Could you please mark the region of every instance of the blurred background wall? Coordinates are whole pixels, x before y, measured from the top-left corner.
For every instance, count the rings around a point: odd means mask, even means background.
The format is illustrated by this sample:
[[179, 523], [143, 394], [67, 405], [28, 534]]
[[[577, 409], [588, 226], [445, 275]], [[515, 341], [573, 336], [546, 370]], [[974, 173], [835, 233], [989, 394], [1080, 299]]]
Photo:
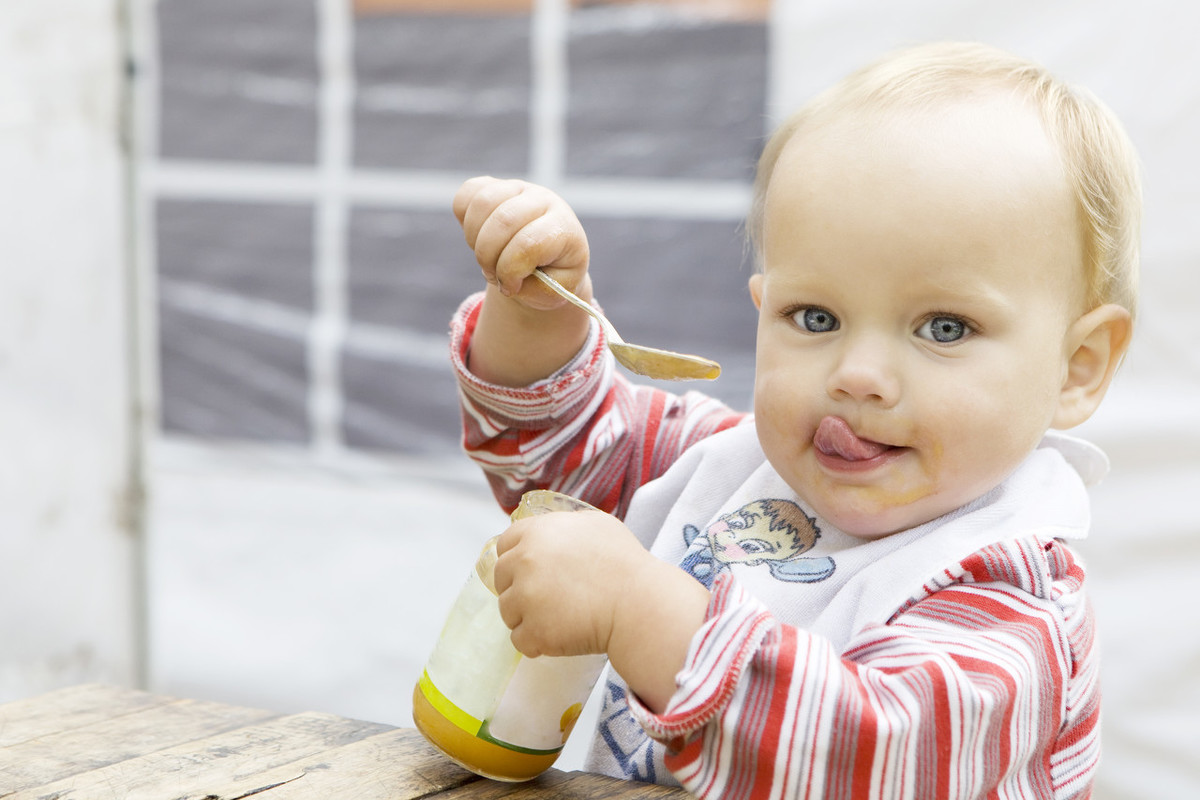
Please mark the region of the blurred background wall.
[[1105, 642], [1106, 750], [1098, 796], [1189, 798], [1200, 792], [1200, 636], [1189, 626], [1190, 586], [1200, 568], [1200, 527], [1187, 501], [1200, 489], [1200, 249], [1192, 232], [1200, 207], [1194, 140], [1200, 132], [1200, 60], [1192, 45], [1200, 11], [1164, 0], [1133, 3], [822, 0], [46, 0], [0, 6], [0, 228], [8, 257], [0, 271], [0, 428], [8, 457], [0, 474], [0, 700], [94, 678], [282, 710], [316, 709], [407, 725], [411, 687], [480, 542], [504, 525], [481, 479], [458, 452], [455, 392], [445, 358], [447, 318], [481, 281], [448, 206], [457, 184], [476, 173], [525, 177], [555, 186], [576, 207], [589, 231], [600, 300], [630, 338], [718, 357], [726, 371], [709, 389], [737, 407], [749, 405], [754, 326], [740, 226], [755, 156], [770, 125], [844, 72], [898, 44], [941, 38], [979, 38], [1036, 58], [1097, 92], [1125, 121], [1147, 167], [1143, 302], [1134, 349], [1103, 409], [1082, 431], [1109, 449], [1115, 472], [1095, 494], [1096, 527], [1086, 551]]
[[141, 678], [137, 519], [139, 507], [133, 403], [129, 292], [133, 275], [127, 244], [129, 200], [121, 112], [125, 90], [120, 58], [121, 22], [113, 0], [48, 0], [36, 3], [0, 3], [0, 700], [86, 679], [130, 683]]

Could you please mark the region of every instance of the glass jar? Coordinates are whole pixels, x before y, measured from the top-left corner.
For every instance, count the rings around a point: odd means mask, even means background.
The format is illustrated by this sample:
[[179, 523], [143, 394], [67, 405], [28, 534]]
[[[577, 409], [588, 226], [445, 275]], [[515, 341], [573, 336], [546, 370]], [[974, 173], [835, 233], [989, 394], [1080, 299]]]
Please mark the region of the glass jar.
[[[493, 579], [497, 536], [487, 542], [450, 612], [413, 693], [413, 720], [423, 735], [447, 756], [478, 775], [502, 781], [527, 781], [549, 768], [558, 757], [607, 659], [604, 655], [527, 658], [511, 645], [510, 631], [501, 618]], [[585, 503], [553, 491], [538, 490], [526, 493], [510, 518], [514, 521], [537, 514], [596, 509]]]

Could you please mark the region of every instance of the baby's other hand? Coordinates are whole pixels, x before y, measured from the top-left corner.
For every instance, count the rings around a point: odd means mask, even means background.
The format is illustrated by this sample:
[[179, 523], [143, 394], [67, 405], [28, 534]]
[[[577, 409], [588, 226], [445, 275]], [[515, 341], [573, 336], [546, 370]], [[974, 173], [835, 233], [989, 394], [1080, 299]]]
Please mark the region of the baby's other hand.
[[546, 309], [559, 307], [565, 302], [532, 277], [533, 270], [541, 266], [554, 278], [586, 299], [592, 295], [588, 276], [589, 248], [581, 223], [564, 200], [549, 189], [520, 180], [503, 180], [485, 176], [467, 180], [454, 196], [453, 209], [488, 283], [498, 287], [502, 293], [531, 308]]
[[619, 519], [600, 511], [550, 513], [524, 519], [513, 524], [498, 540], [495, 579], [502, 619], [512, 630], [512, 645], [527, 656], [551, 655], [558, 656], [607, 652], [620, 600], [640, 580], [647, 563], [657, 563]]

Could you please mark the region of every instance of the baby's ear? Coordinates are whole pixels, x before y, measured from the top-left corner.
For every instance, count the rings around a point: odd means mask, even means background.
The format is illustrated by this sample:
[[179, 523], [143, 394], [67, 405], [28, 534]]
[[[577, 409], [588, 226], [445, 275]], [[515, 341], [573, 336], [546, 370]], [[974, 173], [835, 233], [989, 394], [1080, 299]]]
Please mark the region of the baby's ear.
[[1107, 303], [1080, 317], [1068, 330], [1065, 342], [1066, 372], [1052, 426], [1058, 429], [1071, 428], [1087, 420], [1099, 406], [1129, 345], [1132, 332], [1131, 314], [1125, 307]]
[[761, 272], [757, 272], [749, 277], [749, 290], [756, 309], [761, 309], [763, 284], [764, 277]]

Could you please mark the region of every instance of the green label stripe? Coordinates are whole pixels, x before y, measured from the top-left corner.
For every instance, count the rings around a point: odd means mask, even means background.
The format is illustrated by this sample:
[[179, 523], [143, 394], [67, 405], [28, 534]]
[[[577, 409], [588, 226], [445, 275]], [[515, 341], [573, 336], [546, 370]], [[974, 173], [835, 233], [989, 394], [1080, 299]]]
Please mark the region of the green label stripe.
[[488, 741], [512, 751], [524, 754], [540, 756], [559, 753], [563, 749], [562, 746], [551, 749], [537, 749], [519, 746], [503, 740], [496, 738], [490, 734], [486, 720], [478, 733], [477, 737], [483, 740]]
[[435, 709], [456, 726], [473, 736], [477, 736], [482, 726], [482, 721], [475, 718], [457, 706], [440, 692], [429, 677], [427, 671], [423, 671], [419, 684], [421, 692]]

